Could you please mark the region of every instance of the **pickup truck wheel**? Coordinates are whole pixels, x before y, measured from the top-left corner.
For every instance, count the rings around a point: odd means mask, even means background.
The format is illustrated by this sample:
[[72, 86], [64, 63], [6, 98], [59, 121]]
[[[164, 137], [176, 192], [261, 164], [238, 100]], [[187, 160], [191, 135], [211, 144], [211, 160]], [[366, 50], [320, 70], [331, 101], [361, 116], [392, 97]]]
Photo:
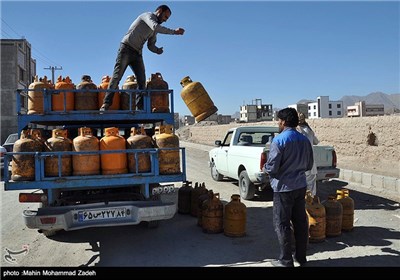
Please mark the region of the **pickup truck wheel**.
[[241, 172], [239, 178], [239, 187], [240, 195], [242, 199], [248, 200], [253, 198], [255, 193], [255, 187], [253, 183], [250, 180], [246, 171], [245, 170]]
[[223, 177], [223, 175], [219, 174], [218, 170], [217, 170], [214, 162], [212, 162], [211, 165], [211, 178], [212, 176], [213, 180], [218, 181], [222, 181]]

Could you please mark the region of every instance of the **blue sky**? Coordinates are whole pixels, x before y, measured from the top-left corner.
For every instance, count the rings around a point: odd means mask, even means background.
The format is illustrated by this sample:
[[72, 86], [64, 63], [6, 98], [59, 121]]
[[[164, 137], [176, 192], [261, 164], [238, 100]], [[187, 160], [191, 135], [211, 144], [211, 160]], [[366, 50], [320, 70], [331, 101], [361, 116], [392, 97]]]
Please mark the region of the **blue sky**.
[[[279, 109], [303, 99], [315, 100], [318, 96], [327, 95], [334, 101], [345, 95], [366, 95], [372, 92], [380, 91], [389, 94], [400, 93], [400, 2], [396, 1], [255, 1], [251, 2], [237, 1], [97, 1], [13, 1], [1, 1], [1, 39], [25, 37], [32, 44], [32, 55], [37, 61], [37, 75], [51, 77], [51, 71], [42, 69], [51, 66], [63, 67], [62, 71], [55, 71], [56, 75], [70, 76], [76, 85], [83, 74], [90, 74], [95, 84], [99, 84], [103, 75], [111, 75], [120, 41], [133, 20], [141, 13], [154, 10], [160, 3], [169, 5], [173, 14], [163, 26], [175, 29], [182, 26], [186, 31], [183, 36], [158, 34], [157, 47], [164, 47], [164, 53], [160, 55], [152, 53], [145, 47], [143, 51], [147, 77], [159, 71], [174, 91], [175, 111], [182, 114], [191, 114], [180, 96], [181, 89], [180, 80], [189, 75], [193, 81], [201, 82], [221, 114], [232, 114], [239, 110], [240, 105], [251, 104], [254, 99], [261, 98], [264, 104], [270, 104]], [[120, 84], [133, 72], [128, 68]]]

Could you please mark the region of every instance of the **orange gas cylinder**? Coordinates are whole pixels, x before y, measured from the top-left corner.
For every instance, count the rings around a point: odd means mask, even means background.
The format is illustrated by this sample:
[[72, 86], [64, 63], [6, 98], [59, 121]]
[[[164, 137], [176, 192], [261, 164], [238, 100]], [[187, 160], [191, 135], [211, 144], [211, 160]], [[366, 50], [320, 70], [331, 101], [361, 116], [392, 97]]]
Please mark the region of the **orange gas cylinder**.
[[354, 224], [354, 201], [349, 195], [349, 190], [347, 189], [340, 189], [342, 190], [337, 190], [337, 201], [342, 204], [343, 209], [342, 224], [342, 231], [349, 231], [353, 230]]
[[[55, 154], [45, 158], [45, 176], [53, 177], [63, 176], [70, 176], [72, 173], [72, 155], [63, 155], [59, 156]], [[52, 129], [52, 137], [46, 140], [44, 147], [45, 152], [59, 152], [72, 151], [72, 141], [67, 138], [67, 130], [59, 129]]]
[[[123, 174], [128, 172], [127, 163], [127, 154], [121, 152], [119, 153], [107, 153], [101, 154], [101, 166], [102, 174]], [[105, 135], [100, 141], [100, 150], [103, 151], [122, 150], [126, 150], [126, 141], [124, 137], [120, 136], [118, 128], [114, 127], [105, 128]]]
[[219, 233], [223, 232], [223, 205], [219, 198], [219, 193], [214, 193], [216, 194], [211, 195], [207, 200], [203, 202], [202, 209], [202, 227], [204, 232], [209, 233]]
[[191, 195], [193, 190], [192, 183], [191, 181], [184, 181], [181, 187], [179, 188], [178, 193], [178, 213], [183, 214], [189, 214], [191, 209]]
[[147, 90], [150, 90], [151, 110], [153, 112], [159, 112], [168, 113], [170, 112], [169, 107], [169, 95], [168, 91], [154, 91], [157, 90], [168, 90], [169, 87], [167, 82], [163, 80], [162, 74], [158, 72], [154, 74], [151, 74], [151, 78], [147, 81]]
[[342, 204], [337, 201], [335, 195], [330, 195], [329, 197], [328, 195], [328, 200], [323, 203], [324, 207], [325, 207], [326, 217], [326, 236], [329, 237], [333, 237], [341, 235], [342, 223], [343, 209]]
[[[98, 94], [98, 107], [100, 110], [100, 108], [103, 104], [103, 102], [106, 92], [105, 90], [107, 90], [111, 79], [111, 77], [107, 75], [102, 77], [102, 80], [100, 85], [98, 85], [98, 89], [100, 90]], [[114, 92], [113, 100], [112, 104], [109, 108], [109, 110], [119, 110], [120, 108], [120, 93], [118, 92]]]
[[207, 193], [208, 191], [204, 183], [202, 184], [198, 184], [198, 182], [196, 182], [194, 187], [191, 193], [191, 215], [195, 217], [198, 217], [198, 205], [199, 197], [202, 195]]
[[[61, 75], [60, 75], [55, 86], [56, 91], [57, 90], [61, 90], [60, 92], [52, 94], [52, 110], [55, 111], [64, 111], [65, 107], [65, 111], [70, 111], [74, 110], [74, 92], [72, 91], [65, 91], [68, 90], [74, 90], [75, 86], [72, 82], [69, 76], [67, 76], [63, 79]], [[64, 102], [65, 102], [65, 106], [64, 107]]]
[[188, 75], [179, 82], [182, 86], [181, 96], [187, 106], [197, 122], [199, 122], [205, 119], [218, 111], [217, 107], [213, 103], [208, 94], [201, 83], [192, 81]]
[[75, 87], [80, 91], [75, 92], [75, 105], [74, 103], [75, 110], [97, 110], [99, 109], [98, 104], [98, 92], [97, 87], [92, 81], [90, 76], [88, 75], [83, 75], [81, 79], [81, 82]]
[[325, 207], [320, 202], [319, 197], [315, 196], [313, 197], [311, 192], [307, 192], [306, 199], [306, 212], [308, 217], [309, 231], [309, 242], [314, 243], [321, 242], [325, 240], [326, 236], [326, 216]]
[[[151, 165], [150, 154], [147, 152], [140, 152], [136, 153], [128, 153], [128, 169], [130, 173], [138, 173], [149, 172], [151, 169]], [[131, 131], [131, 135], [127, 140], [127, 147], [126, 145], [127, 150], [133, 149], [132, 150], [153, 148], [153, 143], [151, 137], [147, 136], [142, 126], [140, 129], [132, 127]]]
[[[132, 92], [121, 91], [120, 98], [120, 104], [121, 110], [135, 110], [136, 108], [136, 93]], [[138, 86], [137, 84], [136, 77], [133, 75], [129, 75], [131, 76], [128, 76], [125, 82], [122, 87], [122, 89], [131, 90], [137, 90]], [[131, 107], [129, 106], [130, 96], [132, 96], [131, 99]]]
[[39, 79], [38, 76], [35, 76], [34, 82], [29, 85], [28, 98], [28, 113], [26, 114], [43, 114], [44, 112], [44, 93], [43, 93], [45, 89], [51, 89], [51, 85], [48, 81], [46, 76], [43, 76], [45, 77]]
[[[15, 181], [27, 181], [35, 179], [35, 157], [33, 153], [28, 155], [19, 155], [17, 154], [13, 155], [12, 164], [11, 179]], [[43, 149], [43, 142], [37, 137], [32, 138], [31, 130], [22, 130], [20, 138], [14, 144], [13, 148], [13, 152], [41, 152]]]
[[231, 196], [231, 201], [225, 205], [224, 214], [224, 222], [223, 226], [225, 235], [231, 237], [243, 237], [246, 233], [246, 220], [247, 212], [245, 204], [240, 201], [240, 194], [235, 194]]
[[[98, 153], [94, 154], [84, 154], [72, 155], [73, 175], [95, 175], [100, 174], [100, 156]], [[81, 127], [78, 131], [79, 135], [73, 139], [73, 151], [80, 152], [99, 152], [99, 141], [97, 137], [93, 136], [92, 129], [88, 127]]]
[[[156, 143], [156, 147], [160, 148], [159, 153], [159, 174], [175, 174], [180, 173], [180, 162], [179, 141], [179, 137], [173, 134], [172, 130], [173, 126], [171, 125], [160, 126], [161, 134], [155, 135]], [[170, 148], [167, 150], [163, 150], [163, 148]]]

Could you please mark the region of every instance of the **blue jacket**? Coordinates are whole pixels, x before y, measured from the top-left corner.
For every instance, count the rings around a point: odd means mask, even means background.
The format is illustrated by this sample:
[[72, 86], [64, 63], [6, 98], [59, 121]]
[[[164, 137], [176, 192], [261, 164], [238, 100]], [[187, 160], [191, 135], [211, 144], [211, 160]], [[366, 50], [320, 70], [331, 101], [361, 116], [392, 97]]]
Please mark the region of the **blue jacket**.
[[308, 139], [294, 128], [286, 127], [278, 136], [274, 138], [270, 146], [270, 150], [268, 160], [264, 167], [270, 178], [271, 186], [274, 192], [287, 192], [306, 187], [307, 186], [305, 172], [312, 169], [313, 163], [313, 152], [312, 147]]

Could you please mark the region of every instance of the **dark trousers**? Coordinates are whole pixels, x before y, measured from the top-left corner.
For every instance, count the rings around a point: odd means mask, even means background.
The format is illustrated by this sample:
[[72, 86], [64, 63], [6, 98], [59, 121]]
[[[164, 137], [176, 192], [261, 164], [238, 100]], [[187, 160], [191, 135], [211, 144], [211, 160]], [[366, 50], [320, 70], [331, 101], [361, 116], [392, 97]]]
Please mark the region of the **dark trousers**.
[[[142, 90], [145, 89], [146, 81], [145, 68], [142, 55], [132, 48], [127, 45], [121, 43], [117, 56], [112, 77], [109, 84], [108, 89], [115, 90], [118, 88], [118, 85], [125, 72], [128, 65], [134, 73], [138, 84], [138, 89]], [[103, 101], [103, 103], [111, 105], [114, 97], [114, 92], [107, 92]], [[136, 96], [136, 104], [141, 103], [142, 105], [143, 101], [140, 96]]]
[[[295, 256], [298, 262], [302, 263], [306, 263], [306, 253], [308, 238], [308, 222], [305, 207], [305, 199], [306, 187], [300, 189], [288, 192], [274, 192], [273, 199], [273, 220], [275, 231], [276, 231], [280, 247], [280, 252], [279, 259], [282, 264], [290, 266], [293, 265], [292, 249], [292, 242], [295, 242]], [[291, 225], [292, 222], [295, 240], [292, 240]]]

